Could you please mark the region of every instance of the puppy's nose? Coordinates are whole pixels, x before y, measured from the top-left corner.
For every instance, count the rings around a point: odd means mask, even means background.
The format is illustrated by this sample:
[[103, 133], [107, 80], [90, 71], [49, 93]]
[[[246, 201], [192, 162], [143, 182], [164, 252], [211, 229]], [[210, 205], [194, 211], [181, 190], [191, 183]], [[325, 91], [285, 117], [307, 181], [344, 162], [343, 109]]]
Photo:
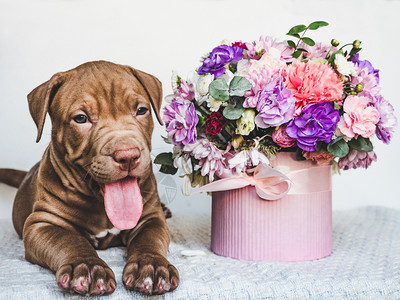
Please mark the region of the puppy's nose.
[[117, 150], [111, 155], [114, 160], [119, 166], [120, 169], [124, 171], [129, 171], [135, 168], [136, 168], [139, 159], [141, 154], [139, 149], [137, 148], [128, 148], [130, 149], [125, 149]]

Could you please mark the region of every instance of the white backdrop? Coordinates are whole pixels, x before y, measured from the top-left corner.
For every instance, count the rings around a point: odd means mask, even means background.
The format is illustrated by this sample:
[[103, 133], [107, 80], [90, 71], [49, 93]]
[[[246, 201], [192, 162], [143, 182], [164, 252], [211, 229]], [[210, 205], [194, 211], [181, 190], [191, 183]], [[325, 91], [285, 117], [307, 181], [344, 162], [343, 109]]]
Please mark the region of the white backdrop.
[[[36, 145], [36, 128], [29, 114], [26, 97], [29, 92], [57, 72], [67, 70], [87, 61], [102, 59], [133, 66], [155, 75], [162, 81], [165, 95], [171, 94], [170, 79], [172, 69], [184, 76], [199, 64], [199, 58], [219, 43], [222, 39], [252, 41], [263, 35], [270, 35], [280, 38], [294, 25], [320, 20], [328, 21], [330, 25], [310, 34], [314, 39], [328, 43], [333, 37], [343, 43], [358, 39], [362, 41], [361, 58], [370, 60], [380, 71], [383, 96], [393, 104], [399, 117], [400, 107], [398, 75], [400, 42], [398, 33], [400, 29], [400, 1], [302, 0], [263, 1], [259, 0], [244, 1], [228, 0], [158, 0], [144, 1], [122, 0], [111, 1], [101, 0], [0, 0], [0, 167], [28, 169], [39, 160], [49, 141], [50, 129], [48, 121], [42, 140]], [[344, 209], [367, 205], [382, 205], [400, 209], [399, 176], [400, 164], [397, 156], [400, 152], [399, 134], [395, 134], [389, 147], [379, 141], [375, 142], [378, 161], [367, 170], [350, 170], [334, 176], [334, 209]], [[165, 176], [158, 174], [161, 197], [173, 211], [210, 212], [210, 198], [204, 194], [186, 198], [180, 191], [180, 180], [178, 176]], [[0, 183], [0, 217], [9, 218], [15, 190]], [[156, 125], [153, 140], [153, 154], [172, 149], [159, 138], [165, 131], [160, 125]]]

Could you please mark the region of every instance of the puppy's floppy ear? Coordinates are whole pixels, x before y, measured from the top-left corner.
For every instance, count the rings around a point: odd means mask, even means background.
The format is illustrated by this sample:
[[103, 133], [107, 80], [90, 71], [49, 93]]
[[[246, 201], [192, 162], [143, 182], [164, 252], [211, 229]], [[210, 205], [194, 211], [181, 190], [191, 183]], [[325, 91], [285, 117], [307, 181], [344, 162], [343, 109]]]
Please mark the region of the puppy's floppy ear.
[[45, 121], [46, 115], [48, 111], [51, 102], [55, 95], [57, 91], [64, 81], [63, 73], [57, 73], [48, 81], [42, 84], [29, 93], [27, 97], [30, 113], [37, 127], [38, 132], [36, 142], [39, 142], [41, 138]]
[[155, 112], [158, 122], [163, 126], [163, 122], [160, 113], [162, 101], [162, 85], [160, 81], [155, 77], [149, 74], [139, 70], [129, 67], [132, 73], [137, 79], [145, 89], [149, 97], [152, 107]]

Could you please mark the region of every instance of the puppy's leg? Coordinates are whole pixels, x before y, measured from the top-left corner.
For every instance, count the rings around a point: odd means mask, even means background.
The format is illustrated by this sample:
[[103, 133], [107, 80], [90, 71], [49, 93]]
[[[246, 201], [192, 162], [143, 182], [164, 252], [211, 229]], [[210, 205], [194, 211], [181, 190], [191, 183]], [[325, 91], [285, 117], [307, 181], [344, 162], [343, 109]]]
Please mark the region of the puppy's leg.
[[88, 241], [76, 231], [71, 228], [62, 220], [55, 216], [44, 213], [37, 213], [32, 214], [27, 220], [23, 236], [26, 259], [31, 262], [50, 269], [56, 274], [56, 279], [59, 286], [66, 291], [92, 295], [110, 294], [116, 289], [116, 283], [114, 274], [104, 261], [99, 258], [95, 250]]
[[123, 272], [123, 281], [126, 288], [139, 291], [146, 294], [161, 294], [176, 289], [179, 283], [179, 274], [176, 268], [170, 264], [166, 257], [169, 243], [169, 231], [164, 216], [148, 219], [135, 237], [132, 230], [127, 246], [127, 263]]

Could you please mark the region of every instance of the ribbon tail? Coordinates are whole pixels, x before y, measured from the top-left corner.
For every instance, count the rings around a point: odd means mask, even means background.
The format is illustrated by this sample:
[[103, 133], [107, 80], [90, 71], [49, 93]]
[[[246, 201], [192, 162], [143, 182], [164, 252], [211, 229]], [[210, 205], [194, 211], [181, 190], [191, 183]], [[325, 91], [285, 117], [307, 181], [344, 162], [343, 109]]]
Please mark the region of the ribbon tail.
[[229, 178], [219, 179], [219, 180], [209, 183], [199, 188], [192, 192], [192, 194], [196, 193], [205, 192], [214, 192], [219, 191], [230, 190], [240, 188], [242, 188], [251, 184], [250, 182], [242, 177], [231, 177]]

